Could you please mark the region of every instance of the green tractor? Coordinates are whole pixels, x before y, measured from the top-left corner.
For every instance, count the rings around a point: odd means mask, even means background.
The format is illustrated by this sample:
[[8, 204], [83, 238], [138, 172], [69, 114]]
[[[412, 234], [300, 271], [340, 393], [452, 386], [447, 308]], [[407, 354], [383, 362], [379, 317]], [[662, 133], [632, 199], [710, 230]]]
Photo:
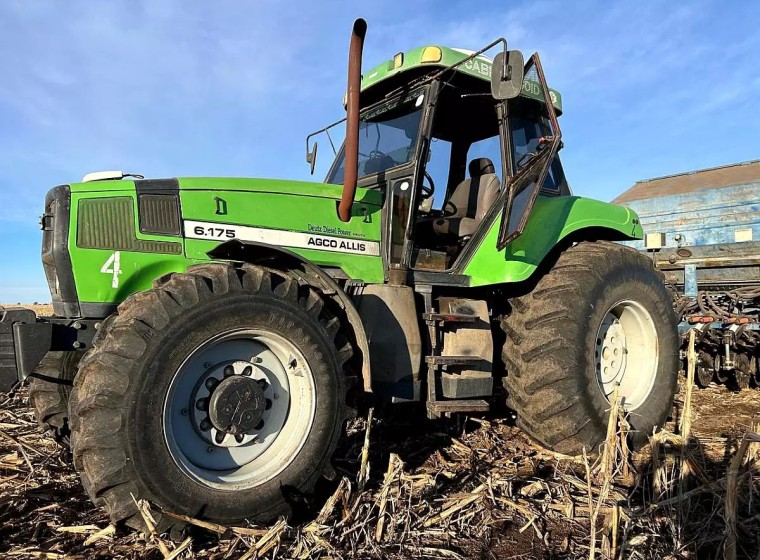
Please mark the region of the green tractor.
[[[505, 398], [525, 433], [548, 448], [566, 454], [595, 451], [604, 438], [610, 398], [616, 390], [628, 412], [634, 446], [641, 443], [667, 420], [676, 386], [679, 344], [669, 295], [650, 259], [614, 242], [643, 236], [637, 215], [630, 209], [571, 195], [560, 161], [559, 93], [548, 88], [537, 53], [525, 60], [501, 38], [475, 53], [432, 45], [398, 54], [361, 75], [361, 54], [366, 24], [357, 19], [351, 41], [344, 141], [323, 183], [260, 179], [205, 178], [153, 179], [106, 172], [49, 191], [44, 205], [42, 258], [53, 301], [54, 317], [39, 317], [24, 307], [0, 310], [0, 391], [30, 379], [30, 399], [40, 422], [72, 446], [74, 464], [92, 501], [107, 509], [112, 521], [141, 525], [133, 498], [148, 499], [169, 511], [227, 524], [248, 520], [266, 522], [289, 512], [301, 496], [310, 494], [321, 477], [335, 474], [330, 462], [348, 421], [363, 403], [422, 403], [431, 419], [455, 413], [480, 414]], [[314, 169], [317, 146], [307, 137], [307, 159]], [[502, 48], [492, 61], [482, 54], [500, 44]]]

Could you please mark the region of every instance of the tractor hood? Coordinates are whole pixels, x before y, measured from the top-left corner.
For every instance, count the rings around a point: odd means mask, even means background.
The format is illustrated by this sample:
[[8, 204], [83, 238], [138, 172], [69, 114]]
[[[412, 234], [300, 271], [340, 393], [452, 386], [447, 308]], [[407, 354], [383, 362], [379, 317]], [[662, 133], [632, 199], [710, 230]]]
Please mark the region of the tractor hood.
[[[164, 179], [151, 179], [142, 181], [122, 180], [99, 180], [70, 184], [71, 191], [76, 193], [95, 192], [112, 192], [141, 190], [142, 185], [151, 185], [151, 190], [215, 191], [251, 192], [305, 196], [341, 200], [342, 186], [324, 183], [290, 180], [259, 178], [199, 177], [190, 178]], [[382, 194], [379, 190], [359, 189], [357, 191], [356, 201], [379, 206], [382, 202]]]

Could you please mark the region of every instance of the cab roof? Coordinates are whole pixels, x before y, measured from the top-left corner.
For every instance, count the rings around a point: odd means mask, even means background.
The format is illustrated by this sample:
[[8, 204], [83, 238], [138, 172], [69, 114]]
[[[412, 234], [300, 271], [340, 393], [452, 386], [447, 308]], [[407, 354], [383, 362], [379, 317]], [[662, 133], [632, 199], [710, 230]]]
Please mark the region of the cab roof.
[[[419, 47], [403, 53], [399, 53], [389, 60], [378, 65], [363, 74], [362, 79], [362, 92], [372, 89], [382, 82], [390, 88], [397, 87], [412, 79], [426, 74], [431, 70], [444, 68], [460, 62], [470, 56], [475, 51], [431, 45]], [[490, 83], [492, 60], [484, 55], [479, 55], [454, 69], [459, 75], [474, 78], [480, 82]], [[522, 96], [542, 101], [540, 90], [537, 82], [527, 79], [523, 83]], [[550, 94], [556, 110], [562, 113], [562, 98], [559, 92], [550, 88]], [[483, 89], [490, 90], [490, 85]]]

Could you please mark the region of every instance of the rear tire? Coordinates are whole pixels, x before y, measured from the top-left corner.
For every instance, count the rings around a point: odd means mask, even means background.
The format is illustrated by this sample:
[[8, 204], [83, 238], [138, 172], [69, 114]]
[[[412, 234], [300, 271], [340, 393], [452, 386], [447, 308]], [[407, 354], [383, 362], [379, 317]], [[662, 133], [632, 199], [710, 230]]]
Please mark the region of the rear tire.
[[68, 418], [68, 402], [82, 352], [48, 352], [31, 375], [29, 386], [29, 402], [34, 411], [36, 420], [43, 429], [51, 432], [56, 442], [64, 446], [68, 446], [70, 434]]
[[[104, 337], [82, 361], [70, 403], [74, 462], [91, 499], [106, 506], [112, 521], [143, 528], [132, 497], [149, 500], [172, 512], [227, 524], [251, 520], [260, 524], [290, 513], [292, 504], [310, 494], [321, 476], [333, 474], [330, 460], [353, 409], [346, 402], [352, 379], [347, 376], [344, 368], [352, 353], [341, 323], [318, 293], [286, 273], [249, 265], [240, 269], [228, 265], [210, 264], [191, 267], [187, 273], [171, 275], [121, 304]], [[251, 414], [263, 414], [260, 420], [241, 416], [240, 425], [258, 422], [257, 428], [228, 433], [218, 426], [227, 412], [239, 410], [241, 399], [228, 408], [225, 395], [252, 394], [263, 404]], [[177, 523], [165, 516], [158, 520], [160, 530], [170, 529]], [[250, 384], [254, 381], [277, 391], [278, 397]], [[225, 393], [228, 382], [243, 383]]]
[[513, 312], [501, 323], [508, 337], [502, 353], [507, 370], [505, 385], [508, 391], [508, 404], [517, 414], [517, 423], [528, 434], [546, 447], [562, 453], [576, 455], [584, 449], [594, 452], [605, 438], [610, 395], [617, 382], [631, 423], [633, 446], [640, 447], [655, 430], [663, 427], [670, 412], [677, 384], [679, 340], [670, 296], [650, 260], [634, 249], [607, 242], [582, 242], [562, 252], [553, 268], [543, 276], [529, 294], [510, 300]]

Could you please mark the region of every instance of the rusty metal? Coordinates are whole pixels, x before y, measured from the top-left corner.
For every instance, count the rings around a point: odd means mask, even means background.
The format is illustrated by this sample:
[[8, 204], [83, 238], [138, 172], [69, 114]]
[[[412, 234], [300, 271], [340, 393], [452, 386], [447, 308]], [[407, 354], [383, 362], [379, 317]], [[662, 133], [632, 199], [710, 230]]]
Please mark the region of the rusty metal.
[[698, 191], [750, 183], [760, 182], [760, 160], [746, 162], [656, 178], [637, 182], [629, 189], [614, 199], [612, 203], [621, 204], [637, 200], [691, 193]]
[[361, 71], [363, 44], [367, 29], [366, 20], [359, 18], [354, 22], [349, 50], [347, 100], [347, 115], [346, 122], [344, 186], [338, 210], [340, 221], [347, 222], [351, 219], [351, 211], [354, 200], [358, 175], [359, 116], [360, 107]]

